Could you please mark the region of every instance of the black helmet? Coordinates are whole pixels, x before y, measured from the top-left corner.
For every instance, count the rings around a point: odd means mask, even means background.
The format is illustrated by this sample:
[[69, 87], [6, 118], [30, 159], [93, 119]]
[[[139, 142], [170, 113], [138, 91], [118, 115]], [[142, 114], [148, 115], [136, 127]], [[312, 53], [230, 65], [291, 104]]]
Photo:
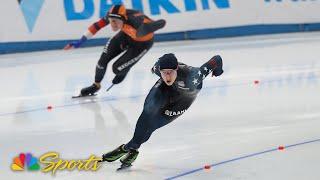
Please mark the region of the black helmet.
[[161, 57], [159, 59], [160, 70], [165, 69], [177, 69], [178, 65], [178, 63], [177, 59], [174, 54], [170, 53], [169, 54], [165, 54]]

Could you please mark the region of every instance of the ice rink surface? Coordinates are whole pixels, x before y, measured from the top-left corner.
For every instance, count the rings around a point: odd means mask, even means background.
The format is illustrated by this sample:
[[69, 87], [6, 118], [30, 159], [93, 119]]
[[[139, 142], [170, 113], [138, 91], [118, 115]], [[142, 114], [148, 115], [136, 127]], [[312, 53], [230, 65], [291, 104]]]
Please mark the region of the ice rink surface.
[[[114, 76], [110, 64], [103, 82], [103, 87], [96, 97], [81, 99], [71, 99], [82, 87], [92, 84], [95, 66], [104, 47], [84, 48], [69, 51], [54, 51], [0, 55], [0, 82], [1, 86], [0, 101], [0, 142], [1, 146], [0, 179], [55, 179], [59, 180], [112, 179], [193, 179], [250, 180], [288, 179], [293, 180], [320, 180], [320, 172], [320, 33], [299, 33], [274, 35], [191, 41], [157, 43], [132, 69], [123, 83], [112, 88], [110, 92], [104, 92]], [[186, 113], [172, 123], [156, 131], [147, 143], [143, 144], [138, 158], [130, 170], [123, 172], [115, 172], [120, 162], [106, 163], [96, 172], [86, 171], [58, 171], [54, 177], [50, 173], [22, 171], [14, 173], [10, 168], [14, 158], [20, 154], [29, 152], [36, 157], [40, 157], [43, 153], [54, 151], [59, 153], [61, 159], [87, 159], [91, 154], [100, 155], [131, 139], [137, 119], [141, 113], [144, 100], [149, 90], [158, 78], [150, 73], [151, 67], [162, 54], [174, 52], [180, 61], [193, 66], [200, 66], [216, 54], [220, 54], [224, 61], [225, 73], [219, 77], [207, 77], [197, 99]], [[285, 146], [284, 150], [278, 150], [278, 146]], [[204, 165], [209, 165], [211, 169], [204, 169]], [[51, 111], [46, 108], [52, 106]]]

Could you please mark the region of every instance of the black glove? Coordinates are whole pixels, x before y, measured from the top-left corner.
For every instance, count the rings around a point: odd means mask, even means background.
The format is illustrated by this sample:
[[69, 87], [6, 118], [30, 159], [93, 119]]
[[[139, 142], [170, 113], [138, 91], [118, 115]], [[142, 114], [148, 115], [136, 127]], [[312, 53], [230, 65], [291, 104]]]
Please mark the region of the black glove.
[[222, 68], [223, 66], [222, 58], [218, 55], [214, 56], [211, 60], [211, 64], [215, 67], [212, 73], [212, 76], [216, 76], [216, 77], [221, 75], [224, 72]]

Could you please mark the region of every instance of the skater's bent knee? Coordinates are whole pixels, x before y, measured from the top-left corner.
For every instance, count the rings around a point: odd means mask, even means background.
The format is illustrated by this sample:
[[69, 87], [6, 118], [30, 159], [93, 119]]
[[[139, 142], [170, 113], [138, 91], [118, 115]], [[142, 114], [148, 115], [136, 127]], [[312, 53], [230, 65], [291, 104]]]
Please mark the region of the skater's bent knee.
[[117, 69], [120, 67], [115, 64], [114, 63], [112, 68], [115, 75], [116, 74], [120, 74], [121, 72], [121, 70]]

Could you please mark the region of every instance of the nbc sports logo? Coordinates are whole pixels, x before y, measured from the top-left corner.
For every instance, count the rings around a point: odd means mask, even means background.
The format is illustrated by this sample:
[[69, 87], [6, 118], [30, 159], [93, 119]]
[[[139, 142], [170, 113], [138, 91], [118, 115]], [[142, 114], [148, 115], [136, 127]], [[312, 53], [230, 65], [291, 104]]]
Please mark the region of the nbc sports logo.
[[17, 158], [16, 156], [13, 160], [13, 163], [11, 165], [11, 169], [14, 171], [24, 171], [25, 169], [25, 168], [30, 171], [35, 171], [40, 170], [40, 166], [37, 158], [33, 157], [31, 153], [25, 153], [27, 154], [21, 153]]
[[[40, 171], [44, 173], [52, 172], [52, 176], [53, 175], [58, 171], [66, 170], [70, 171], [74, 170], [83, 171], [96, 171], [100, 168], [101, 164], [97, 163], [102, 159], [94, 155], [89, 155], [91, 156], [87, 159], [74, 159], [68, 160], [59, 158], [59, 153], [55, 152], [47, 152], [39, 157], [39, 158], [34, 157], [31, 153], [25, 153], [27, 154], [22, 153], [18, 155], [19, 156], [13, 158], [13, 161], [11, 165], [11, 169], [14, 171], [24, 171], [25, 169], [29, 171]], [[40, 165], [44, 165], [42, 166], [42, 170]]]

